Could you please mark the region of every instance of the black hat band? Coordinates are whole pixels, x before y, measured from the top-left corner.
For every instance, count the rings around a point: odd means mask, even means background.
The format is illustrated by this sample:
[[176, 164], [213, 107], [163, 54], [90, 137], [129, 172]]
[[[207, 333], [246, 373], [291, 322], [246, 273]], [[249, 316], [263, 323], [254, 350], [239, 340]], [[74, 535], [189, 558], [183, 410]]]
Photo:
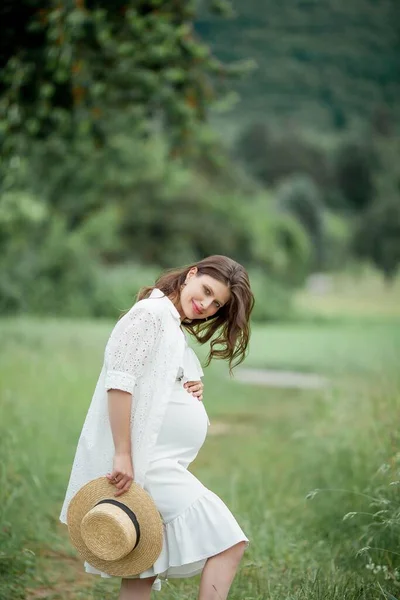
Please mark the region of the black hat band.
[[140, 538], [140, 527], [135, 514], [129, 507], [122, 503], [116, 500], [112, 499], [104, 499], [100, 501], [94, 506], [106, 503], [111, 504], [117, 506], [121, 509], [127, 514], [134, 526], [136, 531], [136, 542], [132, 550], [136, 548], [139, 542]]

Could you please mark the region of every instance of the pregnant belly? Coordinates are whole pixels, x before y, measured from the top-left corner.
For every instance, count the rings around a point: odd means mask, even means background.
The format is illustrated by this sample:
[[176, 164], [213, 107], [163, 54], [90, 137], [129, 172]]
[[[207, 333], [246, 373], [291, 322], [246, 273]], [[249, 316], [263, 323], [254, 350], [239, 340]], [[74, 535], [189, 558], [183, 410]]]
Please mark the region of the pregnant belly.
[[180, 402], [170, 401], [167, 407], [163, 423], [156, 444], [155, 452], [152, 460], [159, 460], [172, 459], [187, 467], [195, 458], [203, 444], [207, 435], [208, 423], [208, 418], [204, 407], [201, 402], [185, 393], [188, 397], [186, 402]]

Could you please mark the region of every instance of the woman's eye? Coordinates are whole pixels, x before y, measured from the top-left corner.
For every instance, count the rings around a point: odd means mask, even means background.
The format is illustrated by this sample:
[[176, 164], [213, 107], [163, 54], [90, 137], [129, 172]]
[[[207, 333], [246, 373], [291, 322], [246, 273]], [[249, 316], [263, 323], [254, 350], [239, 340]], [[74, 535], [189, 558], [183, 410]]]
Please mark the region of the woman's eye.
[[210, 293], [210, 291], [206, 288], [205, 287], [205, 292], [208, 296]]

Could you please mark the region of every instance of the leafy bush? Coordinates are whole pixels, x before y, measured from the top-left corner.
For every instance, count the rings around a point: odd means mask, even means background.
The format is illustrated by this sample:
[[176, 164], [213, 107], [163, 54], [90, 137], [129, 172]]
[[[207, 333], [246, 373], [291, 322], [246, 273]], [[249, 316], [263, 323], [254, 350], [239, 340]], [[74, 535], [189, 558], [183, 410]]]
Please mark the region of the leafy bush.
[[302, 284], [309, 271], [310, 265], [311, 247], [306, 233], [302, 227], [291, 215], [280, 213], [275, 208], [272, 196], [267, 193], [262, 193], [248, 200], [247, 204], [242, 204], [241, 219], [241, 228], [247, 235], [240, 247], [244, 262], [251, 270], [252, 266], [260, 268], [268, 276], [287, 288]]
[[0, 280], [0, 312], [9, 313], [25, 311], [43, 314], [50, 312], [61, 314], [91, 314], [90, 307], [84, 308], [86, 301], [93, 292], [95, 284], [95, 275], [94, 262], [88, 247], [79, 232], [68, 232], [64, 219], [60, 216], [52, 216], [45, 205], [39, 202], [35, 197], [24, 192], [10, 192], [2, 195], [0, 214], [0, 241], [1, 249], [0, 262], [2, 276]]
[[337, 150], [335, 158], [335, 175], [338, 188], [341, 192], [346, 200], [350, 209], [358, 212], [364, 210], [371, 202], [375, 194], [373, 178], [373, 172], [376, 159], [371, 144], [363, 142], [363, 140], [345, 140]]
[[7, 192], [2, 195], [0, 206], [0, 269], [1, 273], [0, 284], [0, 312], [11, 312], [24, 309], [26, 298], [22, 293], [22, 288], [28, 280], [34, 279], [35, 275], [32, 271], [32, 257], [33, 247], [40, 242], [40, 233], [48, 217], [48, 212], [35, 196], [27, 192]]
[[286, 320], [295, 314], [292, 303], [292, 290], [288, 287], [277, 281], [264, 271], [260, 269], [252, 269], [249, 274], [250, 282], [256, 301], [252, 314], [252, 318], [255, 322], [276, 321]]
[[[266, 281], [263, 296], [268, 299], [255, 313], [257, 319], [281, 317], [289, 306], [289, 285], [296, 285], [302, 282], [307, 272], [308, 241], [299, 225], [289, 217], [270, 215], [271, 205], [268, 197], [259, 198], [250, 209], [239, 197], [207, 191], [205, 183], [190, 187], [185, 178], [167, 191], [159, 187], [157, 194], [164, 196], [157, 202], [152, 201], [152, 211], [136, 214], [136, 225], [126, 218], [127, 213], [113, 204], [95, 212], [77, 228], [69, 231], [66, 218], [50, 212], [49, 208], [31, 195], [22, 192], [4, 193], [0, 218], [1, 260], [2, 274], [0, 282], [0, 312], [7, 313], [26, 312], [40, 314], [111, 317], [131, 306], [140, 287], [152, 283], [163, 268], [190, 263], [208, 254], [217, 253], [227, 254], [242, 262], [249, 268], [256, 265], [263, 277], [256, 276], [257, 286], [261, 289], [261, 280]], [[137, 258], [117, 265], [107, 265], [109, 257], [112, 263], [117, 255]], [[141, 267], [139, 260], [144, 260], [149, 264]], [[130, 231], [130, 239], [120, 235]], [[175, 219], [168, 218], [172, 211]]]
[[96, 272], [97, 284], [95, 291], [91, 299], [91, 307], [92, 315], [98, 317], [105, 317], [115, 319], [118, 315], [127, 310], [135, 303], [137, 293], [141, 287], [153, 285], [161, 270], [158, 266], [144, 266], [133, 263], [126, 263], [109, 267], [99, 266]]
[[330, 167], [325, 150], [315, 143], [311, 143], [302, 136], [291, 131], [283, 131], [278, 135], [273, 133], [265, 123], [252, 123], [243, 130], [236, 143], [236, 155], [243, 160], [252, 174], [265, 185], [270, 186], [291, 175], [300, 172], [308, 175], [324, 189], [328, 187], [331, 183]]
[[398, 195], [394, 193], [392, 197], [377, 200], [359, 222], [356, 228], [353, 244], [356, 254], [361, 257], [370, 259], [383, 273], [387, 281], [391, 281], [395, 276], [400, 265], [400, 204]]
[[374, 172], [374, 185], [375, 195], [372, 201], [365, 211], [357, 215], [355, 222], [353, 244], [352, 249], [356, 256], [370, 261], [382, 272], [389, 283], [394, 278], [398, 270], [400, 263], [400, 165], [399, 157], [400, 153], [400, 138], [393, 137], [386, 139], [375, 139], [374, 148], [377, 161], [376, 168]]
[[324, 219], [324, 228], [325, 232], [324, 239], [324, 267], [328, 270], [342, 270], [346, 265], [351, 256], [352, 225], [349, 219], [344, 218], [338, 214], [331, 211], [326, 211]]
[[310, 272], [312, 265], [312, 246], [308, 237], [300, 223], [294, 218], [286, 215], [276, 217], [276, 247], [280, 250], [279, 254], [281, 258], [276, 274], [284, 285], [288, 285], [294, 287], [300, 286], [304, 284], [307, 276]]
[[312, 179], [306, 175], [300, 174], [293, 174], [281, 183], [276, 189], [276, 193], [278, 208], [282, 211], [286, 211], [293, 215], [303, 227], [310, 239], [313, 250], [313, 267], [319, 269], [323, 263], [324, 237], [324, 216], [323, 207], [320, 194], [318, 188]]

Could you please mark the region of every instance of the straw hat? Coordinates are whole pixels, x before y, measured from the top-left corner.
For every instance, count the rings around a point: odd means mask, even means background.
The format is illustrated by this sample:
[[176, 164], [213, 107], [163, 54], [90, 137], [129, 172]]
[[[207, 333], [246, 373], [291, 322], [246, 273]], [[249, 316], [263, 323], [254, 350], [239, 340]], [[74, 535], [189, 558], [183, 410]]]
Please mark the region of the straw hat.
[[80, 489], [70, 501], [67, 513], [68, 530], [72, 543], [86, 561], [94, 567], [110, 575], [125, 577], [136, 575], [150, 568], [161, 553], [163, 541], [163, 524], [159, 513], [150, 495], [138, 483], [132, 482], [130, 489], [119, 497], [114, 497], [116, 487], [105, 477], [100, 477], [89, 482]]

